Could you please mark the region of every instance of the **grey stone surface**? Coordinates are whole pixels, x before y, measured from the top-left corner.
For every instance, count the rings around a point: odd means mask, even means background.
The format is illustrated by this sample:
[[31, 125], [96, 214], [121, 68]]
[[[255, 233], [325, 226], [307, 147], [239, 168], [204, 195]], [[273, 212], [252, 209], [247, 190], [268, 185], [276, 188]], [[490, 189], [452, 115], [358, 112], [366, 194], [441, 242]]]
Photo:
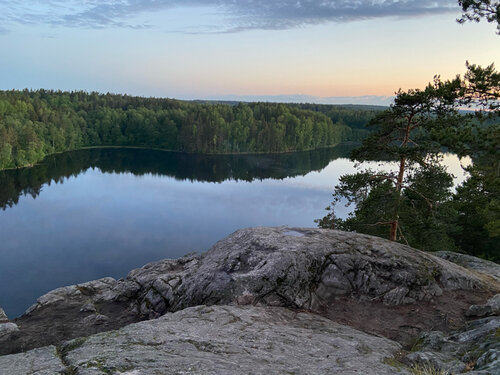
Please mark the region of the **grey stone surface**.
[[500, 281], [500, 265], [496, 263], [486, 260], [469, 255], [448, 251], [440, 251], [433, 254], [441, 258], [457, 264], [465, 268], [488, 275], [494, 278], [498, 281]]
[[[173, 313], [169, 313], [158, 319], [132, 324], [117, 331], [102, 333], [83, 339], [77, 339], [63, 344], [59, 351], [68, 373], [82, 375], [112, 374], [145, 375], [193, 374], [207, 375], [260, 374], [266, 375], [281, 374], [311, 375], [334, 374], [368, 374], [389, 375], [397, 373], [395, 368], [384, 363], [386, 358], [392, 357], [395, 352], [401, 349], [399, 344], [384, 338], [373, 336], [313, 314], [304, 312], [295, 312], [285, 308], [244, 306], [198, 306]], [[57, 359], [49, 355], [55, 350], [46, 348], [36, 354], [32, 352], [0, 357], [0, 364], [16, 370], [15, 375], [26, 375], [32, 372], [43, 374], [29, 362], [46, 366]], [[19, 366], [21, 356], [27, 359], [25, 368]], [[49, 359], [42, 361], [39, 353]], [[399, 374], [409, 374], [403, 369]]]
[[9, 320], [4, 310], [0, 307], [0, 323], [4, 323], [9, 321]]
[[466, 313], [466, 316], [471, 317], [483, 317], [493, 315], [500, 315], [500, 294], [497, 294], [488, 300], [485, 304], [479, 305], [474, 305], [470, 306], [470, 307]]
[[[411, 374], [409, 368], [415, 364], [428, 365], [449, 374], [495, 375], [500, 373], [500, 317], [492, 317], [473, 321], [466, 328], [448, 335], [435, 331], [424, 334], [400, 366], [393, 358], [401, 352], [401, 345], [385, 338], [374, 336], [335, 322], [315, 314], [278, 307], [236, 306], [197, 306], [172, 313], [168, 313], [158, 319], [132, 324], [118, 330], [98, 334], [65, 342], [57, 349], [53, 346], [35, 349], [25, 353], [0, 356], [0, 375], [48, 375], [63, 374], [86, 375], [153, 375], [186, 374], [212, 375], [247, 374], [378, 374]], [[472, 362], [472, 371], [467, 370]]]
[[6, 341], [15, 333], [19, 331], [19, 329], [17, 325], [13, 323], [7, 322], [5, 323], [0, 323], [0, 340], [5, 341]]
[[500, 374], [500, 317], [491, 317], [472, 321], [463, 329], [448, 335], [438, 332], [429, 332], [422, 335], [414, 346], [413, 351], [404, 358], [404, 362], [409, 365], [413, 363], [423, 363], [431, 365], [441, 370], [447, 371], [452, 374], [457, 374], [465, 371], [467, 366], [473, 365], [472, 372], [466, 372], [468, 373]]
[[500, 290], [500, 283], [435, 256], [387, 240], [360, 234], [321, 229], [276, 227], [278, 228], [251, 228], [238, 231], [216, 244], [204, 254], [151, 263], [133, 271], [123, 280], [107, 278], [58, 289], [43, 296], [22, 316], [14, 321], [21, 327], [19, 333], [0, 343], [0, 355], [61, 342], [67, 339], [115, 329], [140, 320], [156, 318], [166, 313], [198, 305], [253, 304], [311, 310], [363, 330], [383, 335], [402, 342], [432, 327], [448, 331], [461, 325], [465, 311], [472, 304], [481, 304]]
[[405, 358], [405, 362], [411, 367], [416, 364], [423, 365], [434, 369], [438, 369], [445, 372], [447, 374], [457, 374], [462, 372], [466, 370], [466, 364], [455, 358], [450, 358], [446, 355], [438, 352], [423, 351], [419, 351], [408, 354]]
[[468, 317], [483, 317], [494, 314], [492, 309], [491, 306], [484, 304], [486, 305], [472, 305], [468, 310], [466, 313], [467, 318]]
[[500, 315], [500, 294], [496, 294], [496, 295], [489, 299], [486, 304], [487, 305], [491, 306], [492, 310], [493, 313], [499, 315]]
[[50, 346], [48, 347], [40, 348], [24, 353], [15, 354], [7, 356], [0, 357], [0, 375], [53, 375], [62, 374], [67, 368], [60, 359], [54, 346]]
[[484, 371], [489, 371], [493, 373], [500, 374], [500, 348], [497, 344], [497, 348], [490, 349], [483, 353], [479, 358], [476, 363], [476, 368], [480, 369]]

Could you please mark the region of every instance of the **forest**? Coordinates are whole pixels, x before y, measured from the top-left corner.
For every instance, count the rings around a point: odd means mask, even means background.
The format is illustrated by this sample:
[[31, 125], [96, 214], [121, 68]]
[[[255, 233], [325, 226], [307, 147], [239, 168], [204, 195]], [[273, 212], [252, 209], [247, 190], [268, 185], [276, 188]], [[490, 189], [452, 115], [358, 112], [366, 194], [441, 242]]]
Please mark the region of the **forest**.
[[358, 105], [331, 105], [307, 103], [305, 104], [293, 104], [298, 108], [322, 113], [331, 119], [334, 124], [344, 124], [350, 127], [349, 140], [360, 141], [369, 135], [370, 130], [367, 128], [367, 124], [378, 114], [388, 108], [380, 106]]
[[243, 103], [233, 104], [188, 102], [170, 99], [145, 98], [122, 95], [77, 92], [13, 90], [0, 92], [0, 169], [17, 168], [32, 165], [50, 154], [92, 146], [130, 146], [154, 148], [193, 153], [217, 154], [221, 153], [284, 152], [311, 150], [336, 145], [342, 141], [360, 139], [364, 134], [363, 127], [377, 111], [334, 106], [291, 105], [270, 103]]

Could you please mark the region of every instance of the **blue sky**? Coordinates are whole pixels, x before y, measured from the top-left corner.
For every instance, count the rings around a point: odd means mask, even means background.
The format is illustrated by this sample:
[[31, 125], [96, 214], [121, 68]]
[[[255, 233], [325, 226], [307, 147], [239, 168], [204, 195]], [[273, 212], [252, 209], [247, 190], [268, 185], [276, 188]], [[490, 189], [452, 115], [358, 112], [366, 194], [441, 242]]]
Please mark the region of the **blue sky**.
[[396, 90], [423, 87], [436, 74], [449, 78], [464, 71], [466, 60], [479, 64], [500, 63], [500, 37], [495, 34], [495, 26], [487, 23], [458, 25], [454, 20], [460, 15], [458, 3], [452, 0], [293, 0], [66, 0], [0, 1], [0, 89], [45, 88], [68, 90], [79, 89], [187, 99], [224, 99], [333, 102], [346, 103], [386, 104]]

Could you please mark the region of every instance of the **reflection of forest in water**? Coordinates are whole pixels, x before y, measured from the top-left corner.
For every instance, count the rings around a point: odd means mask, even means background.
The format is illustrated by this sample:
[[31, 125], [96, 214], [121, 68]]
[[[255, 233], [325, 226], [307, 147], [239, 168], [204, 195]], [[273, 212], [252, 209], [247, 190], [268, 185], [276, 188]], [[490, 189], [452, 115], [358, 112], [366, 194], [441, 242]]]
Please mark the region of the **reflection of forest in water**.
[[238, 180], [249, 181], [267, 179], [281, 179], [302, 175], [325, 168], [332, 160], [347, 156], [352, 148], [352, 145], [340, 145], [335, 147], [303, 152], [276, 154], [218, 155], [207, 155], [189, 154], [140, 149], [101, 148], [74, 151], [50, 156], [34, 167], [15, 170], [0, 171], [0, 206], [3, 210], [18, 203], [19, 197], [23, 195], [31, 195], [34, 199], [39, 195], [44, 184], [63, 183], [66, 178], [76, 176], [90, 168], [97, 168], [106, 173], [131, 173], [138, 176], [148, 174], [172, 177], [178, 180], [186, 180], [202, 182], [222, 182], [226, 180]]

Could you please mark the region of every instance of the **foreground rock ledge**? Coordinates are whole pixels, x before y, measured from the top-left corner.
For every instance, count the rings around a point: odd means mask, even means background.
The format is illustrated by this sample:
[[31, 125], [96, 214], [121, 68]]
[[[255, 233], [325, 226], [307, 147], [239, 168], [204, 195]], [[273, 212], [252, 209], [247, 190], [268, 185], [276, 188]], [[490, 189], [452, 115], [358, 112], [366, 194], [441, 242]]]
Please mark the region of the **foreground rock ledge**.
[[[173, 313], [169, 313], [157, 319], [130, 325], [119, 330], [68, 342], [57, 349], [52, 346], [20, 354], [0, 357], [0, 375], [49, 374], [65, 373], [83, 375], [109, 374], [148, 375], [187, 374], [219, 375], [250, 374], [370, 374], [387, 375], [395, 373], [395, 368], [385, 363], [400, 348], [399, 344], [384, 338], [373, 336], [309, 313], [296, 312], [283, 308], [240, 306], [198, 306]], [[404, 370], [399, 374], [408, 374]]]
[[58, 289], [43, 296], [22, 316], [14, 321], [20, 329], [0, 338], [0, 354], [9, 354], [49, 345], [58, 345], [65, 340], [119, 328], [131, 323], [159, 317], [168, 312], [173, 312], [200, 305], [255, 305], [283, 307], [314, 312], [341, 323], [406, 344], [418, 334], [432, 329], [447, 332], [463, 325], [466, 311], [470, 305], [480, 305], [500, 290], [498, 279], [478, 271], [471, 271], [448, 261], [402, 245], [366, 235], [319, 229], [274, 227], [241, 229], [215, 245], [202, 255], [155, 262], [133, 271], [123, 280], [109, 278]]

